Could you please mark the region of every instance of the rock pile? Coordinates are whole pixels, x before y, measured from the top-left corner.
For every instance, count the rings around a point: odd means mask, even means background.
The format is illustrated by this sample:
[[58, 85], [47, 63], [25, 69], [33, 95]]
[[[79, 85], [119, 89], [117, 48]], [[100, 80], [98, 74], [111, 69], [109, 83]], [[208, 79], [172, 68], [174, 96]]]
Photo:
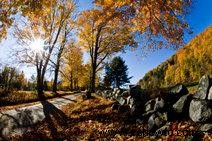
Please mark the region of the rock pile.
[[112, 106], [112, 110], [116, 110], [120, 113], [123, 113], [128, 116], [132, 118], [133, 117], [137, 121], [141, 121], [138, 123], [143, 123], [143, 121], [148, 121], [148, 129], [151, 131], [156, 131], [156, 132], [160, 129], [165, 129], [170, 124], [169, 120], [173, 117], [182, 117], [189, 118], [195, 122], [205, 124], [198, 130], [202, 131], [204, 130], [211, 131], [212, 127], [212, 122], [211, 124], [212, 118], [212, 88], [211, 86], [212, 82], [210, 78], [205, 74], [199, 81], [198, 89], [197, 93], [193, 95], [188, 93], [187, 89], [184, 85], [180, 84], [173, 87], [169, 90], [165, 97], [163, 97], [163, 93], [162, 95], [150, 100], [147, 94], [144, 89], [143, 91], [138, 85], [130, 86], [129, 90], [123, 90], [116, 88], [112, 90], [101, 91], [97, 92], [100, 96], [101, 95], [106, 98], [112, 99], [116, 101]]

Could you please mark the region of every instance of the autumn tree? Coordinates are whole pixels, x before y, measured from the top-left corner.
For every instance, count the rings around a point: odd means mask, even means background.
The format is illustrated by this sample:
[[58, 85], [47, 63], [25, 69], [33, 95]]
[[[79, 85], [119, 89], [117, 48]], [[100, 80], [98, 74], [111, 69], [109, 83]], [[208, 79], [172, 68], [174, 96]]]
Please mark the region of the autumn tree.
[[138, 33], [145, 43], [149, 48], [160, 48], [165, 46], [167, 47], [172, 46], [177, 48], [181, 46], [183, 42], [183, 37], [185, 30], [190, 32], [188, 24], [185, 20], [186, 15], [189, 13], [190, 7], [192, 3], [192, 0], [174, 0], [176, 1], [168, 0], [124, 0], [126, 1], [120, 0], [95, 0], [95, 5], [104, 11], [111, 11], [117, 13], [121, 16], [122, 20], [126, 22], [125, 24], [131, 24], [131, 30]]
[[131, 33], [129, 25], [123, 23], [122, 19], [119, 18], [119, 14], [114, 13], [109, 11], [106, 12], [100, 9], [95, 9], [84, 11], [79, 15], [77, 24], [79, 32], [78, 30], [79, 45], [81, 46], [89, 53], [91, 62], [90, 87], [91, 92], [95, 91], [95, 85], [96, 75], [98, 71], [102, 68], [102, 64], [106, 58], [118, 52], [123, 50], [125, 46], [129, 45], [135, 47], [136, 45], [135, 41], [132, 34]]
[[80, 84], [81, 78], [86, 74], [83, 74], [83, 54], [81, 49], [77, 46], [73, 44], [70, 44], [66, 50], [65, 54], [64, 55], [64, 65], [63, 70], [61, 75], [62, 75], [63, 80], [69, 83], [71, 91], [72, 90], [77, 89], [79, 86], [79, 82]]
[[45, 0], [8, 0], [0, 0], [0, 41], [6, 37], [7, 33], [7, 31], [12, 25], [15, 20], [15, 15], [19, 14], [23, 16], [27, 17], [31, 14], [29, 13], [34, 13], [37, 15], [42, 15], [43, 9], [49, 8], [51, 2], [56, 1], [54, 0], [47, 1]]
[[[19, 57], [20, 62], [30, 64], [36, 66], [37, 76], [37, 91], [40, 97], [43, 97], [44, 83], [45, 75], [49, 67], [52, 57], [56, 51], [57, 56], [61, 56], [57, 51], [58, 47], [60, 52], [61, 47], [63, 47], [64, 42], [63, 38], [65, 34], [65, 28], [67, 28], [68, 21], [70, 20], [73, 9], [73, 1], [65, 0], [60, 0], [54, 1], [50, 1], [48, 6], [43, 8], [42, 15], [37, 15], [37, 12], [27, 13], [28, 19], [23, 19], [21, 25], [20, 23], [16, 25], [15, 36], [18, 38], [19, 44], [23, 47], [18, 49], [16, 53], [17, 57]], [[56, 66], [58, 66], [57, 63], [56, 61]]]
[[186, 45], [177, 51], [176, 54], [161, 64], [156, 68], [152, 70], [145, 74], [145, 76], [139, 82], [140, 85], [145, 88], [164, 87], [169, 87], [175, 85], [179, 83], [182, 83], [186, 85], [190, 85], [194, 84], [198, 82], [202, 75], [207, 74], [211, 76], [212, 76], [212, 67], [211, 63], [212, 61], [210, 53], [211, 51], [212, 46], [211, 42], [212, 36], [212, 28], [210, 25], [205, 31], [198, 35], [193, 39]]
[[62, 56], [64, 51], [66, 51], [68, 52], [72, 50], [66, 49], [68, 46], [68, 44], [70, 48], [70, 44], [73, 44], [73, 36], [72, 36], [75, 25], [75, 13], [76, 3], [74, 1], [70, 1], [68, 2], [64, 3], [69, 5], [69, 6], [63, 8], [68, 8], [64, 11], [68, 12], [66, 16], [67, 16], [67, 20], [64, 23], [64, 28], [61, 29], [61, 34], [62, 34], [60, 38], [60, 42], [61, 42], [58, 47], [56, 53], [56, 62], [52, 61], [54, 66], [54, 78], [52, 91], [56, 93], [57, 89], [58, 77], [60, 69], [62, 58], [63, 60]]
[[0, 83], [4, 88], [4, 90], [11, 90], [16, 89], [21, 90], [27, 85], [26, 83], [26, 79], [23, 72], [19, 73], [19, 72], [16, 68], [7, 66], [6, 66], [1, 70], [0, 71]]

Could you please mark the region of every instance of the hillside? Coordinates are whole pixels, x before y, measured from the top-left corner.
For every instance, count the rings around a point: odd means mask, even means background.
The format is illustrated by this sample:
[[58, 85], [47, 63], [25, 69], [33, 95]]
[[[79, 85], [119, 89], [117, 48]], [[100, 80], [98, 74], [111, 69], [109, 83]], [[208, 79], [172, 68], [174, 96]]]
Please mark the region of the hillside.
[[188, 84], [194, 83], [198, 81], [203, 74], [208, 74], [212, 77], [212, 59], [211, 55], [212, 51], [212, 26], [209, 26], [207, 29], [198, 35], [193, 39], [186, 45], [177, 51], [177, 53], [154, 69], [150, 71], [139, 81], [139, 85], [140, 85], [144, 88], [148, 88], [163, 87], [172, 86], [179, 83]]

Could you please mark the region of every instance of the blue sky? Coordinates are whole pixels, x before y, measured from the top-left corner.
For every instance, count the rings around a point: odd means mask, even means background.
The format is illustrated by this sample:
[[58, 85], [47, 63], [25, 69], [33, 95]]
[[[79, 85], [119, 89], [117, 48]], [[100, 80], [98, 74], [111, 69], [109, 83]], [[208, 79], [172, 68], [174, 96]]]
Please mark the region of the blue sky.
[[[131, 83], [137, 83], [139, 79], [141, 79], [145, 74], [146, 73], [156, 67], [170, 57], [176, 52], [176, 50], [170, 49], [163, 49], [150, 53], [149, 54], [146, 58], [142, 58], [142, 54], [141, 50], [137, 50], [132, 52], [133, 51], [126, 51], [126, 53], [121, 55], [125, 61], [128, 66], [129, 70], [129, 76], [133, 76], [132, 80], [131, 78]], [[193, 31], [193, 35], [186, 35], [184, 38], [186, 42], [190, 41], [191, 39], [201, 32], [207, 27], [212, 25], [212, 14], [211, 10], [212, 4], [212, 0], [194, 0], [194, 3], [191, 10], [191, 14], [187, 16], [187, 20], [189, 24]], [[11, 47], [15, 46], [15, 40], [10, 36], [8, 36], [7, 40], [3, 41], [0, 45], [0, 61], [5, 63], [14, 63], [10, 61], [8, 62], [8, 58], [11, 54]], [[88, 9], [92, 7], [92, 0], [79, 0], [78, 5], [78, 7], [80, 11], [86, 9]], [[20, 70], [24, 70], [28, 78], [33, 74], [35, 74], [34, 68], [28, 68], [20, 66], [19, 67]]]

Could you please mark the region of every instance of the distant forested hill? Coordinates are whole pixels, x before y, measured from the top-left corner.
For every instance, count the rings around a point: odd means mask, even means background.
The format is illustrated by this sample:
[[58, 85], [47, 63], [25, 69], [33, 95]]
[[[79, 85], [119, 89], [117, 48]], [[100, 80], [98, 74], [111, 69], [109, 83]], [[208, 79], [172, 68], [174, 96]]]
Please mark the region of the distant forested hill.
[[205, 31], [201, 33], [193, 39], [186, 45], [177, 51], [177, 53], [154, 69], [147, 73], [139, 82], [140, 85], [145, 88], [164, 87], [172, 86], [179, 83], [188, 84], [194, 83], [198, 81], [202, 75], [206, 73], [210, 75], [211, 78], [212, 74], [212, 26], [209, 26]]

